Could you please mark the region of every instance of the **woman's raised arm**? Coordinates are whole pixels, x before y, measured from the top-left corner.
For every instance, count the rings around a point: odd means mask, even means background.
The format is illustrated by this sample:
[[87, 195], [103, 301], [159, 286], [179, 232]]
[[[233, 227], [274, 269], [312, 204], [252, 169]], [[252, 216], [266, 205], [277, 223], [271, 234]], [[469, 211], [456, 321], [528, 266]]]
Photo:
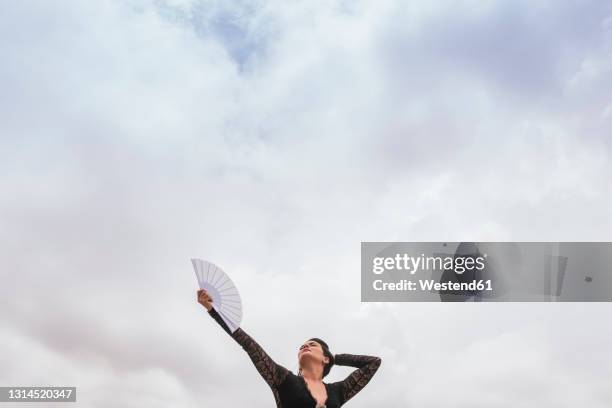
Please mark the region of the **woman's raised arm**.
[[273, 360], [258, 343], [254, 340], [245, 332], [239, 327], [233, 334], [227, 325], [219, 314], [212, 306], [212, 300], [205, 290], [198, 290], [198, 302], [202, 304], [208, 311], [209, 315], [244, 349], [260, 374], [269, 386], [274, 389], [282, 383], [286, 377], [289, 371], [281, 365], [276, 364]]

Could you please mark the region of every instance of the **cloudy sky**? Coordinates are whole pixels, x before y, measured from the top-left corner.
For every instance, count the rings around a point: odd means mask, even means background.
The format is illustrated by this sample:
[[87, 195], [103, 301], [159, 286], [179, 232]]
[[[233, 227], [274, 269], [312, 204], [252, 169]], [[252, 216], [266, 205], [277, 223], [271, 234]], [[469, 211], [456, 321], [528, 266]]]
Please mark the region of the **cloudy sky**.
[[[196, 256], [213, 260], [231, 274], [241, 292], [245, 308], [243, 326], [281, 365], [297, 370], [297, 347], [308, 337], [326, 338], [333, 352], [379, 355], [384, 361], [373, 381], [347, 407], [434, 408], [608, 407], [612, 401], [609, 304], [424, 304], [360, 303], [360, 241], [611, 241], [612, 173], [612, 5], [607, 1], [235, 1], [32, 1], [0, 2], [0, 277], [0, 385], [74, 385], [78, 391], [78, 408], [273, 407], [273, 396], [242, 350], [195, 303], [196, 282], [188, 258]], [[343, 379], [350, 369], [334, 368], [329, 380]]]

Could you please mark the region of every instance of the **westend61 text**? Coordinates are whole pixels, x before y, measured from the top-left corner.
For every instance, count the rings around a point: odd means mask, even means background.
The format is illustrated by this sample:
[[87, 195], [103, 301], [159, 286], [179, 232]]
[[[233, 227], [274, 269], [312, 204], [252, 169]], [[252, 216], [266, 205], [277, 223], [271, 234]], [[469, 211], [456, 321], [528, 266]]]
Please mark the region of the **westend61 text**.
[[474, 280], [470, 282], [438, 282], [434, 280], [419, 280], [417, 286], [417, 282], [405, 280], [401, 280], [398, 282], [384, 282], [381, 280], [375, 280], [373, 283], [373, 288], [377, 291], [413, 291], [417, 290], [430, 291], [493, 291], [491, 280]]

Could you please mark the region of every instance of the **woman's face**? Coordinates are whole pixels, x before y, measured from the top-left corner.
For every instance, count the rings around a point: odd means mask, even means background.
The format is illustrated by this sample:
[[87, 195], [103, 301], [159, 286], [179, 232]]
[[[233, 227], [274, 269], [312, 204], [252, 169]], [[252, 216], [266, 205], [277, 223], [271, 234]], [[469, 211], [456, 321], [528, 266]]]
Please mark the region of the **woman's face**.
[[310, 358], [316, 361], [323, 362], [321, 363], [326, 364], [330, 360], [324, 355], [322, 346], [317, 342], [313, 340], [309, 340], [301, 345], [298, 351], [298, 359], [300, 362], [305, 358]]

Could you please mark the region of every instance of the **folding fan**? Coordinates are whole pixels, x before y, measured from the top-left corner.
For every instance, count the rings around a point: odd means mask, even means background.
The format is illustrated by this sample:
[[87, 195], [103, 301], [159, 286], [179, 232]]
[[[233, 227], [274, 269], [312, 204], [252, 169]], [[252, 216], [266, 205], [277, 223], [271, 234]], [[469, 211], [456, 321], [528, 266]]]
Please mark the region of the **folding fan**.
[[242, 318], [242, 305], [239, 293], [231, 279], [227, 275], [226, 273], [213, 263], [199, 259], [191, 259], [200, 288], [206, 290], [213, 300], [212, 305], [219, 314], [230, 329], [232, 333], [239, 328]]

